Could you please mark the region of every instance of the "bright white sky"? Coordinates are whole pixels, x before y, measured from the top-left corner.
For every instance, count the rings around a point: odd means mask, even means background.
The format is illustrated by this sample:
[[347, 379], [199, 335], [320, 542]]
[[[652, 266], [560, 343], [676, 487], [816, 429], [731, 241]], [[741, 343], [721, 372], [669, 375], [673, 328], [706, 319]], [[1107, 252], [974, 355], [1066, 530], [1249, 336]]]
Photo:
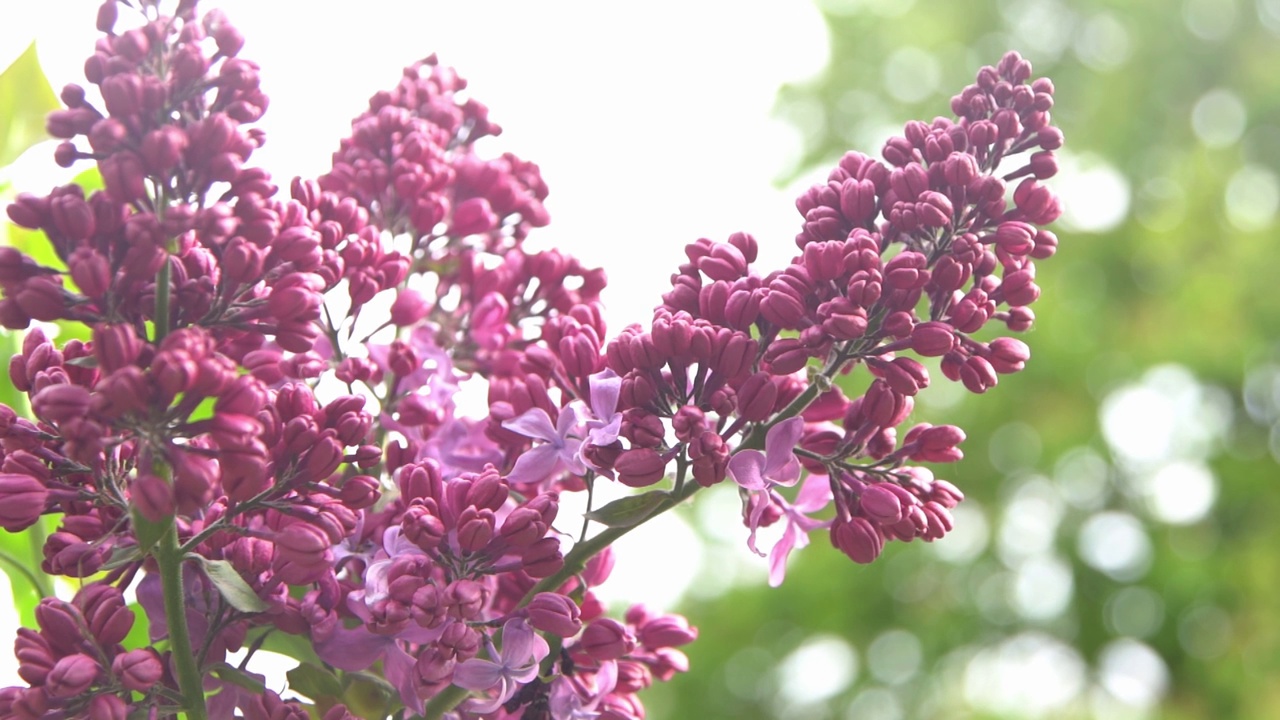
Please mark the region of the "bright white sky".
[[[793, 192], [776, 189], [772, 183], [798, 154], [799, 138], [791, 127], [769, 117], [780, 84], [809, 77], [827, 64], [827, 32], [816, 9], [808, 3], [760, 3], [747, 10], [738, 2], [654, 0], [645, 3], [377, 1], [362, 3], [359, 13], [335, 4], [222, 0], [201, 5], [222, 7], [248, 40], [241, 56], [259, 62], [271, 106], [262, 123], [268, 143], [253, 160], [267, 167], [283, 185], [294, 175], [315, 176], [327, 169], [331, 153], [371, 94], [396, 82], [402, 67], [433, 52], [468, 79], [475, 97], [488, 105], [505, 132], [487, 149], [511, 151], [540, 165], [551, 190], [552, 225], [533, 236], [535, 247], [555, 246], [607, 271], [611, 282], [605, 294], [611, 328], [646, 320], [682, 256], [683, 245], [702, 236], [721, 240], [738, 229], [756, 233], [766, 257], [780, 263], [789, 260], [798, 223]], [[43, 64], [56, 90], [69, 81], [83, 83], [82, 67], [98, 35], [93, 25], [98, 0], [61, 0], [55, 3], [25, 3], [0, 26], [0, 62], [5, 64], [35, 36]], [[45, 192], [48, 182], [29, 189]]]

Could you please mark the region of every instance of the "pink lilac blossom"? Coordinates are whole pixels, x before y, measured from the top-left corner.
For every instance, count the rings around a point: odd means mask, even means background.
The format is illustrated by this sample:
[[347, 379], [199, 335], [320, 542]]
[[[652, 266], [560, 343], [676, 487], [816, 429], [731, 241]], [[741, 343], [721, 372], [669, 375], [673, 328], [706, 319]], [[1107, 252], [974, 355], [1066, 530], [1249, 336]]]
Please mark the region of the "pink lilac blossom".
[[[30, 416], [0, 405], [0, 527], [16, 533], [53, 514], [41, 571], [86, 580], [72, 603], [45, 599], [16, 644], [22, 687], [0, 689], [0, 718], [300, 718], [321, 711], [303, 700], [261, 688], [261, 677], [227, 664], [228, 653], [289, 635], [310, 649], [338, 688], [355, 673], [377, 673], [395, 689], [397, 706], [428, 717], [640, 720], [645, 712], [637, 693], [690, 667], [681, 649], [698, 635], [684, 618], [638, 606], [612, 619], [594, 593], [613, 567], [609, 543], [633, 527], [729, 477], [741, 493], [748, 548], [756, 553], [759, 528], [783, 523], [768, 558], [770, 584], [782, 583], [788, 558], [821, 529], [854, 562], [872, 562], [888, 541], [937, 540], [950, 531], [961, 491], [918, 464], [959, 461], [965, 433], [953, 426], [918, 423], [898, 434], [932, 377], [914, 356], [939, 358], [944, 377], [982, 394], [1029, 360], [1025, 342], [978, 336], [992, 320], [1017, 333], [1032, 325], [1036, 262], [1054, 254], [1059, 201], [1046, 186], [1062, 136], [1049, 122], [1054, 88], [1012, 52], [951, 101], [956, 119], [908, 123], [876, 159], [854, 152], [796, 201], [802, 220], [795, 257], [783, 268], [757, 267], [758, 241], [747, 233], [690, 243], [650, 322], [607, 335], [599, 300], [606, 276], [557, 251], [530, 252], [524, 239], [549, 221], [538, 167], [511, 154], [484, 157], [475, 141], [501, 133], [485, 106], [465, 96], [466, 82], [432, 57], [408, 67], [393, 90], [375, 94], [319, 180], [293, 180], [288, 199], [251, 160], [264, 135], [252, 126], [268, 108], [256, 64], [239, 56], [244, 39], [219, 11], [198, 14], [196, 1], [140, 3], [128, 24], [115, 0], [104, 2], [97, 18], [102, 37], [84, 69], [101, 100], [72, 84], [47, 122], [60, 164], [95, 162], [106, 188], [88, 195], [75, 184], [16, 198], [9, 219], [46, 235], [62, 267], [46, 267], [13, 248], [0, 248], [0, 324], [27, 331], [7, 370], [14, 388], [30, 398]], [[559, 520], [561, 495], [590, 490], [600, 477], [636, 488], [671, 483], [639, 504], [592, 508], [588, 522]], [[487, 387], [487, 412], [469, 417], [454, 400], [465, 382]], [[146, 613], [148, 644], [125, 646], [135, 615], [122, 598], [132, 588]], [[38, 322], [83, 323], [91, 340], [51, 341]], [[852, 399], [832, 383], [863, 365], [873, 380]], [[360, 317], [381, 294], [390, 316], [364, 338]], [[354, 718], [340, 702], [324, 711], [325, 720]]]

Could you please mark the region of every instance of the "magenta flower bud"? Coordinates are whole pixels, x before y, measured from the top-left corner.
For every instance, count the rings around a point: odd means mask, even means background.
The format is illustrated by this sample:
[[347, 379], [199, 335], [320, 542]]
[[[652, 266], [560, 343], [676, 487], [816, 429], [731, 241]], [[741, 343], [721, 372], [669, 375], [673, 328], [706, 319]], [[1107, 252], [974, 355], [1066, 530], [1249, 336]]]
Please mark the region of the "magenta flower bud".
[[731, 282], [745, 276], [747, 272], [748, 262], [740, 249], [731, 244], [723, 243], [716, 243], [711, 248], [709, 254], [699, 258], [696, 262], [697, 268], [714, 281], [717, 280]]
[[889, 385], [896, 392], [903, 395], [912, 396], [929, 385], [930, 378], [926, 369], [923, 365], [912, 359], [904, 357], [900, 357], [886, 363], [881, 361], [873, 363], [869, 360], [869, 364]]
[[914, 429], [906, 438], [908, 443], [915, 441], [919, 447], [911, 456], [914, 460], [925, 462], [954, 462], [963, 458], [963, 452], [959, 450], [957, 446], [964, 441], [966, 436], [960, 428], [950, 425], [926, 427], [917, 434]]
[[63, 318], [67, 304], [67, 294], [60, 282], [52, 277], [43, 275], [32, 278], [21, 284], [12, 298], [24, 314], [33, 319], [48, 322]]
[[965, 359], [959, 370], [959, 379], [969, 391], [979, 394], [996, 385], [998, 381], [995, 371], [990, 362], [983, 358], [975, 356]]
[[145, 692], [161, 680], [164, 670], [160, 660], [152, 649], [140, 649], [123, 653], [116, 656], [112, 663], [112, 672], [129, 691]]
[[93, 329], [93, 346], [94, 354], [98, 361], [99, 368], [105, 375], [135, 363], [141, 353], [143, 346], [132, 325], [124, 324], [100, 325]]
[[33, 411], [41, 419], [49, 422], [60, 423], [79, 418], [84, 417], [88, 411], [90, 403], [90, 392], [82, 386], [65, 384], [47, 386], [30, 399]]
[[41, 633], [29, 628], [19, 628], [15, 642], [15, 655], [19, 665], [17, 671], [20, 678], [32, 685], [43, 685], [55, 662], [55, 653]]
[[175, 501], [173, 487], [163, 479], [153, 475], [145, 474], [135, 479], [130, 485], [130, 501], [143, 517], [152, 522], [157, 523], [173, 516], [175, 509]]
[[45, 511], [48, 497], [48, 490], [40, 480], [29, 475], [5, 472], [0, 474], [0, 526], [9, 532], [18, 532], [32, 526]]
[[1025, 178], [1015, 190], [1013, 197], [1015, 203], [1019, 210], [1028, 221], [1037, 225], [1046, 225], [1051, 223], [1061, 215], [1062, 211], [1061, 200], [1047, 187], [1038, 183], [1035, 178]]
[[411, 289], [404, 289], [399, 291], [390, 310], [390, 322], [399, 327], [407, 327], [415, 324], [426, 316], [430, 310], [430, 302], [423, 294]]
[[332, 558], [332, 544], [326, 534], [320, 528], [301, 522], [295, 522], [285, 527], [273, 537], [278, 557], [303, 567], [327, 566]]
[[376, 504], [381, 495], [380, 487], [378, 481], [370, 476], [362, 475], [348, 478], [341, 487], [339, 498], [344, 505], [353, 510], [360, 510], [369, 508]]
[[633, 448], [620, 454], [614, 465], [619, 481], [625, 485], [636, 488], [649, 486], [660, 481], [665, 473], [666, 462], [658, 452], [651, 448]]
[[96, 20], [96, 26], [99, 31], [108, 35], [113, 34], [113, 28], [118, 16], [117, 0], [105, 0], [98, 8]]
[[165, 125], [145, 135], [140, 149], [143, 162], [148, 171], [157, 174], [166, 173], [178, 165], [189, 142], [187, 134], [181, 129], [172, 125]]
[[616, 663], [617, 678], [613, 693], [635, 693], [653, 685], [653, 675], [648, 666], [636, 661], [621, 660]]
[[323, 715], [322, 720], [360, 720], [356, 716], [351, 713], [345, 705], [341, 704], [337, 704], [332, 707]]
[[805, 304], [789, 290], [781, 290], [771, 287], [765, 290], [759, 307], [761, 315], [770, 323], [784, 329], [799, 329], [806, 313]]
[[891, 525], [898, 522], [902, 519], [904, 510], [899, 496], [886, 487], [889, 483], [873, 483], [864, 488], [859, 496], [859, 506], [864, 514], [875, 523]]
[[99, 675], [101, 668], [95, 660], [87, 655], [77, 653], [60, 659], [54, 666], [46, 678], [45, 688], [51, 697], [62, 698], [78, 695], [88, 689]]
[[495, 530], [495, 520], [493, 511], [486, 509], [477, 510], [473, 507], [467, 507], [461, 514], [457, 521], [457, 536], [460, 549], [465, 553], [473, 553], [481, 551], [493, 537]]
[[540, 631], [548, 632], [563, 638], [574, 637], [581, 629], [580, 608], [574, 601], [558, 593], [544, 592], [536, 594], [526, 607], [527, 617], [530, 626]]
[[522, 554], [521, 560], [524, 571], [531, 577], [538, 578], [547, 577], [557, 572], [563, 567], [564, 563], [559, 541], [556, 537], [546, 537], [527, 547]]
[[541, 514], [535, 509], [527, 507], [521, 507], [511, 512], [502, 523], [499, 534], [508, 545], [515, 547], [525, 547], [540, 539], [546, 534], [547, 525], [543, 523]]
[[771, 372], [776, 375], [789, 375], [802, 369], [807, 365], [812, 353], [801, 338], [783, 337], [773, 341], [765, 351], [763, 359], [768, 365]]
[[994, 340], [988, 345], [990, 352], [986, 357], [996, 372], [1002, 374], [1007, 374], [1021, 371], [1025, 367], [1025, 363], [1030, 357], [1030, 351], [1027, 345], [1021, 341], [1013, 338], [1002, 337]]
[[497, 227], [500, 219], [493, 211], [489, 202], [486, 198], [479, 197], [466, 200], [458, 204], [454, 209], [452, 222], [450, 227], [449, 234], [456, 237], [463, 237], [469, 235], [486, 233]]
[[954, 521], [949, 510], [937, 502], [930, 501], [923, 504], [923, 511], [927, 521], [927, 529], [922, 533], [922, 537], [925, 541], [930, 542], [941, 538], [953, 529]]
[[778, 398], [778, 388], [768, 373], [760, 372], [749, 377], [740, 387], [738, 391], [739, 413], [740, 417], [749, 422], [758, 422], [768, 419], [772, 414]]
[[63, 192], [50, 198], [49, 208], [55, 228], [69, 240], [77, 242], [90, 238], [96, 229], [94, 212], [79, 192]]
[[870, 521], [861, 517], [855, 517], [843, 522], [837, 519], [830, 532], [830, 538], [833, 545], [857, 563], [866, 564], [875, 560], [883, 550], [884, 538]]
[[946, 354], [954, 348], [956, 341], [953, 328], [946, 323], [937, 321], [916, 324], [912, 329], [910, 337], [912, 350], [926, 357], [938, 357]]
[[598, 618], [590, 623], [583, 632], [577, 648], [585, 652], [595, 661], [602, 662], [618, 659], [630, 653], [636, 646], [636, 638], [619, 622], [610, 618]]
[[90, 701], [87, 708], [88, 720], [126, 720], [128, 716], [128, 705], [118, 695], [96, 694]]
[[676, 647], [690, 643], [698, 637], [698, 630], [690, 626], [686, 618], [679, 615], [664, 615], [646, 622], [639, 627], [638, 636], [639, 641], [646, 649], [653, 650], [668, 647]]
[[107, 194], [116, 202], [126, 204], [146, 197], [145, 175], [141, 161], [136, 154], [127, 151], [116, 153], [98, 161]]
[[633, 448], [657, 448], [664, 442], [666, 431], [661, 419], [638, 408], [633, 407], [624, 412], [621, 433], [625, 437], [630, 440]]
[[326, 479], [336, 471], [343, 461], [343, 450], [338, 440], [331, 437], [320, 437], [306, 454], [303, 463], [303, 467], [310, 480], [319, 482]]

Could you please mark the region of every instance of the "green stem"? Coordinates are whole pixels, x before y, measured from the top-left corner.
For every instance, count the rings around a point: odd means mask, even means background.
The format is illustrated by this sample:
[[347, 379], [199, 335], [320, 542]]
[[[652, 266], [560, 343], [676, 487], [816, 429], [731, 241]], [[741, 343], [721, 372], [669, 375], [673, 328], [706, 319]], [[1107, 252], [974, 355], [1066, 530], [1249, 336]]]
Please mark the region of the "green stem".
[[179, 545], [176, 523], [172, 523], [159, 541], [155, 556], [159, 567], [171, 653], [184, 706], [188, 720], [206, 720], [206, 712], [203, 681], [192, 647], [186, 619], [186, 609], [182, 576], [183, 554]]
[[41, 598], [53, 596], [53, 592], [41, 574], [34, 573], [25, 565], [21, 561], [0, 549], [0, 561], [11, 566], [19, 574], [29, 582], [32, 587]]
[[166, 254], [164, 261], [156, 276], [155, 319], [154, 338], [157, 345], [164, 339], [168, 332], [170, 324], [170, 294], [171, 276], [170, 257]]

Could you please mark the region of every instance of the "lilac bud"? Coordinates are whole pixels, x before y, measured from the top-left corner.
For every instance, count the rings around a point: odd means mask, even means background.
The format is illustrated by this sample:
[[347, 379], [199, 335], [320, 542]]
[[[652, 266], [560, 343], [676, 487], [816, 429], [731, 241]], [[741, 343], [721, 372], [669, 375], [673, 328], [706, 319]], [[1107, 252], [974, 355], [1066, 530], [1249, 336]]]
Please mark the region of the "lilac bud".
[[995, 371], [990, 362], [983, 358], [976, 356], [971, 356], [965, 360], [959, 371], [959, 378], [966, 388], [972, 392], [979, 394], [996, 385], [998, 381]]
[[150, 522], [158, 523], [174, 515], [175, 503], [173, 487], [162, 478], [148, 474], [143, 474], [136, 478], [130, 485], [130, 500], [133, 506], [137, 508], [140, 514]]
[[899, 522], [903, 516], [903, 507], [898, 495], [886, 488], [887, 483], [874, 483], [866, 487], [859, 496], [859, 506], [864, 514], [870, 519], [879, 524], [893, 524]]
[[914, 351], [925, 357], [938, 357], [944, 355], [952, 350], [956, 341], [953, 328], [946, 323], [937, 321], [931, 321], [915, 325], [911, 332], [911, 346]]
[[651, 448], [633, 448], [620, 454], [614, 465], [619, 481], [625, 485], [636, 488], [649, 486], [660, 481], [665, 473], [666, 462], [658, 452]]
[[125, 720], [128, 716], [128, 705], [118, 695], [98, 694], [93, 696], [88, 705], [88, 720]]
[[527, 547], [521, 555], [521, 561], [524, 572], [531, 577], [538, 578], [548, 577], [561, 569], [565, 565], [558, 537], [546, 537]]
[[139, 692], [145, 692], [161, 680], [164, 670], [160, 660], [152, 649], [139, 649], [120, 654], [112, 661], [112, 672], [122, 683], [127, 689]]
[[866, 564], [875, 560], [883, 550], [884, 538], [871, 522], [861, 517], [854, 517], [846, 521], [836, 520], [831, 529], [830, 540], [835, 547], [859, 564]]
[[88, 689], [99, 675], [101, 668], [95, 660], [87, 655], [78, 653], [60, 659], [54, 666], [46, 678], [45, 688], [51, 697], [62, 698], [78, 695]]
[[591, 622], [583, 632], [578, 647], [599, 663], [618, 659], [630, 653], [636, 647], [636, 638], [619, 622], [610, 618], [600, 618]]
[[638, 636], [639, 641], [646, 649], [653, 650], [666, 647], [675, 647], [687, 644], [695, 640], [698, 636], [698, 630], [690, 626], [686, 618], [679, 615], [663, 615], [644, 623], [639, 627]]
[[579, 606], [572, 600], [561, 594], [549, 592], [544, 592], [536, 594], [526, 607], [527, 619], [531, 627], [544, 632], [548, 632], [563, 638], [569, 638], [577, 634], [582, 628]]
[[997, 373], [1006, 374], [1020, 371], [1025, 368], [1025, 363], [1030, 357], [1030, 351], [1027, 345], [1021, 341], [1013, 338], [1002, 337], [991, 341], [988, 346], [990, 352], [986, 357]]
[[41, 419], [49, 422], [60, 423], [79, 418], [84, 417], [88, 411], [90, 402], [90, 392], [82, 386], [65, 384], [47, 386], [30, 399], [33, 411]]
[[34, 524], [45, 510], [48, 497], [48, 491], [44, 484], [30, 475], [5, 472], [0, 474], [0, 526], [9, 532], [18, 532], [27, 528]]

